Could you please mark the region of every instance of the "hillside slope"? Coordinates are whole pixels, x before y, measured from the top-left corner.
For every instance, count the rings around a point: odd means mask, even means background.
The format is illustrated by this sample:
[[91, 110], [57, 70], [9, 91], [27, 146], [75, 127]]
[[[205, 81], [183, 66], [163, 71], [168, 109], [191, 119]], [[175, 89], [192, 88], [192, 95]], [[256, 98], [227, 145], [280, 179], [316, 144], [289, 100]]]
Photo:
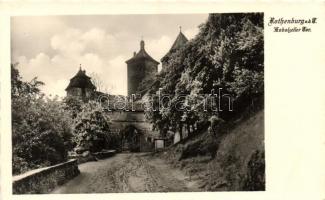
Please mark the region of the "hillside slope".
[[221, 136], [214, 138], [207, 131], [182, 143], [172, 146], [160, 155], [174, 166], [180, 168], [186, 172], [192, 179], [197, 181], [201, 187], [208, 191], [220, 191], [261, 190], [265, 190], [265, 172], [264, 149], [264, 109], [244, 119], [239, 120], [235, 123], [234, 127]]

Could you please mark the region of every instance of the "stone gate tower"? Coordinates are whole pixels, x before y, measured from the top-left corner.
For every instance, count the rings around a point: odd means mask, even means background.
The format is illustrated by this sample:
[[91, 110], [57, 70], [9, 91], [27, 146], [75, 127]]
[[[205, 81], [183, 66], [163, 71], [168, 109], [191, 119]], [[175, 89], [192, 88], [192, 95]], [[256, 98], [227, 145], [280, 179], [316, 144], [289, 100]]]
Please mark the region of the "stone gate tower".
[[128, 95], [131, 95], [136, 93], [140, 83], [144, 80], [148, 79], [154, 76], [158, 71], [158, 66], [159, 62], [158, 62], [151, 57], [145, 50], [145, 44], [143, 40], [141, 40], [140, 45], [140, 50], [137, 54], [135, 51], [133, 57], [126, 61], [127, 67], [127, 79], [128, 91]]

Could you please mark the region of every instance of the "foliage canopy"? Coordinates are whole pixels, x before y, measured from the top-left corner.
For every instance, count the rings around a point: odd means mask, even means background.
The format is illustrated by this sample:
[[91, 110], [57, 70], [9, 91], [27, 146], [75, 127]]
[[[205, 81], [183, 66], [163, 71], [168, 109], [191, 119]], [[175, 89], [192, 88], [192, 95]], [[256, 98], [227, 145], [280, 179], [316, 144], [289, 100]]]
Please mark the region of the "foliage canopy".
[[[168, 57], [166, 65], [157, 77], [156, 83], [150, 90], [151, 95], [156, 94], [158, 90], [163, 94], [168, 94], [171, 98], [168, 108], [159, 109], [159, 112], [152, 109], [146, 113], [147, 118], [160, 130], [177, 129], [183, 124], [205, 124], [211, 116], [216, 116], [224, 120], [228, 120], [244, 110], [248, 107], [253, 106], [263, 98], [264, 92], [264, 49], [263, 26], [263, 18], [261, 13], [241, 14], [210, 14], [207, 22], [201, 25], [198, 35], [177, 51]], [[207, 110], [198, 109], [202, 104], [202, 96], [210, 94], [213, 91], [219, 91], [221, 88], [223, 93], [229, 95], [233, 103], [233, 110], [227, 110], [228, 106], [228, 101], [220, 101], [220, 109], [211, 109], [209, 106]], [[180, 103], [179, 99], [180, 95], [186, 95], [186, 100], [182, 101], [182, 106], [187, 109], [179, 110], [175, 109], [175, 105]], [[152, 98], [152, 105], [158, 104], [157, 99]], [[227, 99], [224, 95], [220, 100]]]

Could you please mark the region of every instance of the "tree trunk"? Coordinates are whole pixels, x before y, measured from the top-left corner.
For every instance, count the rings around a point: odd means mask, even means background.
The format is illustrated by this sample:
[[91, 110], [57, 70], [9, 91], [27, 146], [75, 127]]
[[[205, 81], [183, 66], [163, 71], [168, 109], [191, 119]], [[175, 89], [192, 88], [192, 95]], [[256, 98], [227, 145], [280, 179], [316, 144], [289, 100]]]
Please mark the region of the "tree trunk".
[[188, 134], [188, 137], [191, 135], [190, 126], [187, 122], [186, 126]]
[[179, 127], [180, 141], [184, 140], [183, 139], [182, 126], [182, 124], [179, 124], [178, 129]]

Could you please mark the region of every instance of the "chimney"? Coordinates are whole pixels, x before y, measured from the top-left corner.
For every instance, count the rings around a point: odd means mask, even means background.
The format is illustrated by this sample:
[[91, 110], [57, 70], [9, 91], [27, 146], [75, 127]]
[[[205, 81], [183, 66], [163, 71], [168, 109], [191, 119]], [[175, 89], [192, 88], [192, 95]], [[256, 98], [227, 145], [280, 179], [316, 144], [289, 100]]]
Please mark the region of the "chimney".
[[134, 56], [136, 56], [136, 52], [134, 50], [133, 55]]

